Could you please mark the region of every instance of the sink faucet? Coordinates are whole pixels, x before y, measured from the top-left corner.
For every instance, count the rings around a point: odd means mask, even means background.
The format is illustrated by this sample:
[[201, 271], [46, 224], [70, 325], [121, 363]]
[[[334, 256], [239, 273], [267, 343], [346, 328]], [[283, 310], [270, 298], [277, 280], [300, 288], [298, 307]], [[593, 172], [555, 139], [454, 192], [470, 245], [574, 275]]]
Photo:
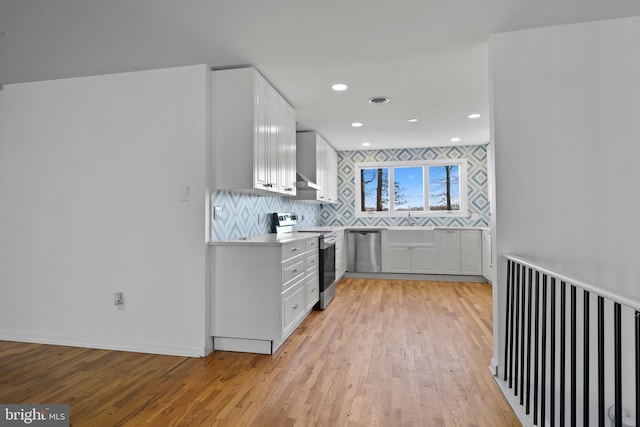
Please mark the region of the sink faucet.
[[415, 218], [411, 217], [411, 208], [409, 205], [408, 213], [407, 222], [410, 226], [414, 226], [416, 223]]

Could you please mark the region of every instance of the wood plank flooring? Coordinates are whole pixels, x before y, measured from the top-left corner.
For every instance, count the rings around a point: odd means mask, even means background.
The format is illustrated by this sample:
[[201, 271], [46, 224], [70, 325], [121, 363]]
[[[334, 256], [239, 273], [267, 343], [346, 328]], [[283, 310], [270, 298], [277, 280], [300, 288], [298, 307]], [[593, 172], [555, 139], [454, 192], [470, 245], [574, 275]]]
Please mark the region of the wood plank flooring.
[[202, 425], [245, 426], [516, 426], [520, 424], [491, 377], [488, 367], [492, 351], [491, 286], [479, 283], [437, 282], [397, 280], [343, 279], [338, 285], [336, 298], [325, 311], [314, 311], [273, 356], [225, 352], [216, 352], [205, 358], [189, 358], [0, 341], [0, 403], [69, 403], [72, 426], [198, 426]]

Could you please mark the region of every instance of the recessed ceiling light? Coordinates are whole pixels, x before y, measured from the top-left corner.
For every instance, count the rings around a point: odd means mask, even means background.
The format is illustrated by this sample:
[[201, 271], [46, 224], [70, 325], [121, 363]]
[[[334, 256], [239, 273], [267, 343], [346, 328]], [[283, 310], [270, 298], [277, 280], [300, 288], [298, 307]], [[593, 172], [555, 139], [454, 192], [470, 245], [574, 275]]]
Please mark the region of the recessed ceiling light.
[[369, 103], [378, 105], [387, 103], [391, 100], [387, 97], [383, 96], [374, 96], [368, 100]]
[[482, 116], [478, 113], [474, 113], [467, 116], [469, 117], [467, 118], [472, 119], [476, 119]]
[[363, 146], [367, 147], [371, 145], [371, 143], [369, 142], [363, 142], [362, 145]]
[[414, 123], [419, 121], [419, 119], [417, 118], [412, 118], [408, 119], [409, 124], [410, 123]]
[[462, 139], [458, 137], [453, 137], [455, 138], [451, 138], [451, 142], [458, 142]]
[[350, 125], [353, 127], [359, 127], [363, 126], [363, 124], [359, 122], [354, 122]]
[[331, 86], [334, 91], [343, 91], [347, 89], [349, 87], [345, 84], [341, 83], [337, 83]]

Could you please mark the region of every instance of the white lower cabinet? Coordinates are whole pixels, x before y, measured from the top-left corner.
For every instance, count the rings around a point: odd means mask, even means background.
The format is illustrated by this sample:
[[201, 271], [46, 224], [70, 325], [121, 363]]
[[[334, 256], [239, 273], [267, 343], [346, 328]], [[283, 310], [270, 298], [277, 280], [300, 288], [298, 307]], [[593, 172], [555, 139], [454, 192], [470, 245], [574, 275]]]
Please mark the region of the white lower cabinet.
[[436, 237], [438, 249], [438, 273], [445, 274], [482, 275], [482, 257], [481, 234], [481, 230], [461, 230], [444, 229], [437, 230]]
[[417, 273], [432, 274], [437, 272], [437, 248], [433, 245], [426, 245], [422, 246], [416, 245], [411, 248], [411, 258], [412, 272]]
[[460, 273], [464, 275], [482, 275], [482, 232], [479, 230], [460, 230]]
[[382, 245], [384, 249], [384, 253], [382, 261], [382, 268], [383, 272], [396, 273], [421, 273], [426, 274], [437, 273], [437, 248], [435, 244], [435, 232], [432, 230], [384, 230], [382, 234]]
[[211, 249], [211, 327], [215, 350], [235, 351], [272, 354], [302, 322], [318, 300], [318, 237], [311, 237], [284, 244], [216, 244]]
[[297, 326], [298, 320], [305, 315], [306, 310], [305, 299], [305, 282], [304, 279], [283, 293], [282, 298], [283, 336], [289, 336]]
[[311, 311], [313, 307], [319, 300], [319, 243], [318, 239], [311, 239], [306, 242], [305, 264], [306, 268], [304, 291], [304, 303], [307, 312]]
[[482, 237], [481, 230], [451, 229], [417, 230], [382, 230], [382, 246], [383, 252], [382, 271], [389, 273], [444, 274], [453, 275], [483, 275], [482, 260]]
[[438, 252], [438, 273], [443, 274], [460, 274], [460, 231], [456, 230], [438, 230], [436, 234], [437, 238]]

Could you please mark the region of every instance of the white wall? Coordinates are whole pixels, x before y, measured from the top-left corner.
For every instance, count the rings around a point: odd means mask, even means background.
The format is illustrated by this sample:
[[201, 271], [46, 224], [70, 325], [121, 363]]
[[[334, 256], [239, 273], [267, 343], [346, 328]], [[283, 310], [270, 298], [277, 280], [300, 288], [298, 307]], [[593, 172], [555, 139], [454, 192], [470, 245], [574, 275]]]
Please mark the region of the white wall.
[[[209, 71], [205, 65], [22, 84], [4, 86], [0, 99], [0, 339], [65, 344], [92, 347], [199, 356], [210, 349], [207, 314], [205, 200], [207, 181], [207, 153], [209, 141]], [[125, 292], [125, 311], [118, 311], [112, 302], [115, 291]], [[186, 185], [191, 187], [191, 201], [182, 201]]]
[[[493, 35], [490, 41], [494, 123], [492, 131], [496, 165], [496, 211], [494, 216], [497, 254], [512, 253], [554, 265], [553, 270], [640, 301], [638, 262], [640, 251], [640, 201], [638, 197], [640, 142], [640, 17], [632, 18], [544, 28]], [[506, 267], [501, 262], [494, 292], [494, 305], [503, 319]], [[501, 346], [504, 334], [504, 321], [494, 323], [494, 358], [503, 364]]]

